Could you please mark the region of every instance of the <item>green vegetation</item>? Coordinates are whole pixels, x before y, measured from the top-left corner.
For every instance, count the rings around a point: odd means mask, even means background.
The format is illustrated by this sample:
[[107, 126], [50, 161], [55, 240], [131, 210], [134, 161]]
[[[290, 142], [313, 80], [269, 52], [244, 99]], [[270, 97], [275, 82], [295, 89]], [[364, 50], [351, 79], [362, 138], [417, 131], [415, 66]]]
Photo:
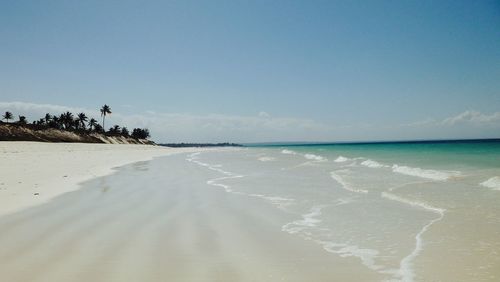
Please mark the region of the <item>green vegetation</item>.
[[9, 122], [9, 120], [13, 119], [13, 114], [10, 112], [8, 111], [7, 110], [3, 116], [3, 119], [7, 121], [5, 122]]
[[[103, 105], [100, 110], [102, 118], [102, 127], [95, 118], [90, 118], [83, 112], [75, 115], [69, 111], [62, 113], [59, 115], [53, 115], [47, 112], [44, 117], [34, 121], [30, 124], [25, 116], [20, 115], [18, 121], [10, 124], [20, 126], [32, 128], [36, 130], [49, 129], [49, 128], [74, 132], [77, 133], [99, 133], [108, 136], [120, 136], [138, 139], [148, 139], [150, 134], [148, 129], [134, 128], [131, 135], [127, 127], [115, 125], [107, 131], [104, 130], [105, 118], [108, 115], [112, 113], [109, 105]], [[7, 123], [15, 118], [12, 112], [6, 111], [2, 117]]]
[[105, 118], [107, 114], [111, 114], [112, 112], [111, 113], [111, 109], [106, 103], [105, 106], [104, 104], [100, 110], [101, 114], [101, 115], [103, 119], [102, 128], [105, 128]]

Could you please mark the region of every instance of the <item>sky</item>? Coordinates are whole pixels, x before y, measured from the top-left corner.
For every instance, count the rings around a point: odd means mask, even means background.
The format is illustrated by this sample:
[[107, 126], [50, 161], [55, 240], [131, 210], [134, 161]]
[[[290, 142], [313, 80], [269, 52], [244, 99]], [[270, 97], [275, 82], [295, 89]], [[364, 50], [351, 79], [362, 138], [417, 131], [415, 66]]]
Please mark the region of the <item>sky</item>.
[[99, 117], [98, 108], [104, 104], [110, 105], [113, 111], [106, 124], [148, 127], [157, 142], [226, 142], [319, 141], [353, 141], [500, 137], [500, 1], [220, 1], [49, 1], [0, 1], [0, 110], [25, 115], [32, 120], [49, 111], [80, 110]]

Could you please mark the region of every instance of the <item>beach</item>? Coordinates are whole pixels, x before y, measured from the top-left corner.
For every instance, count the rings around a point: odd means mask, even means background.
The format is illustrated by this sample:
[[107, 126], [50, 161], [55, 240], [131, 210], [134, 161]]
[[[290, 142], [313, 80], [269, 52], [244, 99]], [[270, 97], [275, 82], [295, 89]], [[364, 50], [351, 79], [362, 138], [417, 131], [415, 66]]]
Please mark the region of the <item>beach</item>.
[[149, 160], [155, 157], [163, 156], [175, 153], [194, 151], [189, 148], [175, 149], [158, 146], [142, 145], [68, 143], [24, 142], [20, 141], [12, 142], [3, 140], [0, 144], [1, 161], [0, 166], [0, 216], [21, 210], [31, 206], [43, 203], [61, 194], [77, 189], [79, 183], [89, 179], [112, 173], [114, 168], [135, 162]]
[[[499, 143], [460, 144], [409, 144], [333, 146], [285, 146], [245, 148], [187, 149], [183, 151], [148, 147], [105, 149], [98, 154], [115, 160], [120, 167], [112, 171], [110, 164], [99, 176], [91, 177], [43, 202], [14, 209], [0, 217], [0, 272], [6, 281], [496, 281], [500, 275], [500, 229], [497, 186]], [[109, 150], [140, 155], [142, 160], [121, 159], [121, 164]], [[90, 155], [88, 145], [74, 144], [74, 152]], [[39, 148], [30, 152], [24, 150], [24, 157], [37, 156], [44, 163]]]

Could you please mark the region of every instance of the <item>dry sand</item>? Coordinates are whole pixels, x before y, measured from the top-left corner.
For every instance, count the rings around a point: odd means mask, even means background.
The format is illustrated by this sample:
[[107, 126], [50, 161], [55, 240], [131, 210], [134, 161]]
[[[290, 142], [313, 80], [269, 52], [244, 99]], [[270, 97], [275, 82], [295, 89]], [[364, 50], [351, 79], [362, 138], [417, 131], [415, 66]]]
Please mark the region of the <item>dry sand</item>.
[[92, 178], [102, 176], [113, 172], [113, 168], [139, 161], [149, 160], [153, 158], [175, 153], [197, 151], [201, 149], [183, 148], [169, 148], [147, 145], [120, 145], [72, 143], [15, 142], [5, 142], [0, 142], [0, 216], [18, 211], [31, 206], [43, 203], [63, 193], [77, 189], [79, 183]]

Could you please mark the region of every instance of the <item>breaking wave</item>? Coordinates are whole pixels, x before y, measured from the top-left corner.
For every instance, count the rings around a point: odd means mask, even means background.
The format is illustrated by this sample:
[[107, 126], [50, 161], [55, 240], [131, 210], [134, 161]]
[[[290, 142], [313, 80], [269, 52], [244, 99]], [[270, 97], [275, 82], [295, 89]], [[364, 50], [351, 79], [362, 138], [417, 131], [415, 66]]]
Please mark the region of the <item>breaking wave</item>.
[[500, 192], [500, 177], [497, 176], [490, 178], [487, 180], [479, 184], [485, 187], [490, 188], [494, 190], [499, 190]]
[[294, 155], [298, 154], [294, 151], [285, 149], [280, 152], [283, 154], [287, 154]]
[[401, 166], [394, 164], [392, 167], [393, 172], [413, 176], [430, 179], [440, 181], [445, 181], [450, 179], [461, 175], [461, 173], [457, 171], [442, 171], [426, 169], [417, 168], [405, 166]]
[[312, 154], [305, 154], [304, 157], [309, 160], [318, 161], [326, 161], [327, 159], [321, 156]]
[[345, 162], [351, 160], [351, 159], [341, 156], [338, 157], [333, 161], [338, 163]]
[[262, 162], [266, 162], [273, 161], [276, 159], [273, 157], [259, 157], [258, 160]]
[[389, 167], [386, 165], [384, 165], [375, 161], [368, 159], [366, 160], [362, 162], [361, 161], [361, 166], [362, 165], [372, 168], [376, 168]]

